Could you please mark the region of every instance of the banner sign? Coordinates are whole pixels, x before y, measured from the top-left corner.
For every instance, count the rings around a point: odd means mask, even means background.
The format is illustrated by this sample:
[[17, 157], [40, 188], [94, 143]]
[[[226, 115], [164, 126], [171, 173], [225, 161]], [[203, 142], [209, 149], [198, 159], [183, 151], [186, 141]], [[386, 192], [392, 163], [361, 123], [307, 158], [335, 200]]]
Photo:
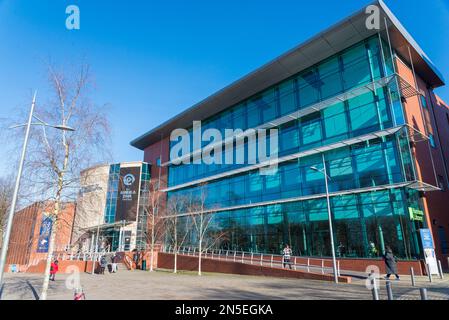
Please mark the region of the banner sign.
[[51, 218], [47, 216], [44, 215], [43, 218], [40, 229], [37, 250], [38, 253], [47, 253], [48, 251], [49, 244], [52, 227], [53, 222]]
[[129, 221], [135, 221], [137, 218], [137, 210], [139, 194], [140, 178], [140, 167], [124, 167], [120, 169], [120, 176], [118, 192], [116, 212], [115, 220], [116, 222], [124, 220]]
[[420, 233], [423, 247], [423, 249], [434, 249], [434, 245], [432, 236], [430, 230], [431, 229], [420, 229]]
[[419, 229], [423, 248], [423, 250], [426, 263], [429, 267], [431, 275], [432, 274], [439, 274], [439, 270], [438, 267], [437, 262], [432, 235], [430, 229]]

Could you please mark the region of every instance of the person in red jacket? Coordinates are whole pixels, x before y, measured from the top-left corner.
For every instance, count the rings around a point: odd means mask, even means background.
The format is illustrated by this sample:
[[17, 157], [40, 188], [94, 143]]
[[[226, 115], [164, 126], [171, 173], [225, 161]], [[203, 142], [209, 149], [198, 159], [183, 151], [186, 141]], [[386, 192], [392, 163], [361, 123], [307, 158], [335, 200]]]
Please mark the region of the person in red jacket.
[[51, 264], [50, 273], [50, 279], [51, 281], [55, 281], [55, 276], [58, 271], [58, 260], [56, 260]]

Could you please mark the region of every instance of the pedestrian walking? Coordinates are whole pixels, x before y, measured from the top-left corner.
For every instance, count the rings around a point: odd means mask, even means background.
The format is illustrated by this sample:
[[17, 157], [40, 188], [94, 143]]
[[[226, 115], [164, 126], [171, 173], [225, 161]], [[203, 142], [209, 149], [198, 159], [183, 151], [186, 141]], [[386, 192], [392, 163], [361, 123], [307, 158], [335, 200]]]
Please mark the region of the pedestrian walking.
[[287, 264], [291, 270], [292, 269], [291, 262], [290, 263], [292, 251], [288, 244], [287, 244], [283, 250], [283, 268], [284, 266], [284, 269]]
[[135, 253], [133, 255], [133, 260], [135, 264], [135, 268], [138, 269], [140, 258], [140, 254], [138, 250], [136, 249], [135, 248]]
[[115, 252], [111, 258], [112, 268], [112, 273], [117, 273], [118, 268], [117, 267], [118, 257], [116, 253]]
[[58, 260], [53, 260], [55, 261], [51, 263], [50, 272], [50, 279], [51, 281], [55, 281], [55, 276], [58, 271], [59, 267], [59, 263]]
[[386, 251], [384, 255], [383, 256], [386, 268], [387, 275], [386, 275], [385, 279], [389, 281], [391, 274], [395, 274], [396, 280], [400, 280], [397, 269], [397, 264], [396, 259], [391, 248], [388, 246], [386, 246]]
[[104, 274], [104, 272], [107, 266], [107, 262], [105, 257], [103, 255], [100, 260], [100, 274]]

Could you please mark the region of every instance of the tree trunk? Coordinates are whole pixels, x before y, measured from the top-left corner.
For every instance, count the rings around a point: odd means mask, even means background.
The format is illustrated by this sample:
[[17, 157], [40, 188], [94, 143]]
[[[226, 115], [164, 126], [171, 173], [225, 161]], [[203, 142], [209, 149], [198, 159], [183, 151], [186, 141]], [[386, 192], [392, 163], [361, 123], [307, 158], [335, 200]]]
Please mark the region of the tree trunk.
[[202, 254], [202, 242], [200, 239], [199, 244], [199, 252], [198, 269], [198, 275], [200, 276], [202, 275], [201, 272]]
[[151, 249], [150, 266], [150, 272], [153, 272], [154, 254], [155, 236], [155, 230], [154, 232], [155, 224], [154, 210], [153, 208], [152, 221], [152, 227], [151, 244]]
[[47, 298], [47, 294], [49, 283], [50, 271], [51, 265], [53, 258], [53, 253], [55, 245], [56, 234], [57, 232], [57, 226], [59, 210], [59, 195], [56, 202], [55, 201], [54, 216], [51, 231], [48, 249], [47, 256], [46, 265], [44, 275], [44, 280], [40, 299], [42, 300], [46, 300]]
[[174, 260], [174, 269], [173, 273], [177, 273], [177, 250], [175, 247]]

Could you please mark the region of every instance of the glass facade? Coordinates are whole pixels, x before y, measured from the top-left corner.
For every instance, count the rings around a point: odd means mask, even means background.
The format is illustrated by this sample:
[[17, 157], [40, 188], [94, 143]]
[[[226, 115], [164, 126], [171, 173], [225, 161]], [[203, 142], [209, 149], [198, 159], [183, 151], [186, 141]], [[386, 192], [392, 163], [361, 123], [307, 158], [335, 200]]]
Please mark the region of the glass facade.
[[[144, 210], [147, 204], [150, 180], [150, 167], [148, 163], [143, 163], [140, 165], [140, 181], [138, 202], [137, 228], [136, 237], [136, 247], [143, 250], [146, 246], [147, 240], [147, 216]], [[104, 224], [112, 224], [116, 222], [117, 201], [119, 190], [120, 174], [121, 164], [111, 164], [109, 171], [108, 188], [106, 198], [106, 203], [104, 217]], [[104, 229], [103, 236], [108, 239], [111, 246], [111, 250], [115, 251], [119, 248], [120, 228], [112, 227], [108, 229]]]
[[[322, 257], [331, 256], [327, 206], [326, 198], [322, 198], [234, 210], [214, 213], [212, 223], [208, 230], [211, 235], [220, 234], [225, 234], [217, 244], [217, 248], [225, 250], [233, 250], [264, 253], [280, 254], [285, 244], [291, 244], [294, 255], [303, 256], [317, 256]], [[411, 221], [408, 215], [408, 207], [419, 207], [418, 192], [399, 188], [390, 190], [361, 193], [331, 197], [331, 206], [334, 229], [334, 238], [337, 256], [350, 258], [359, 257], [373, 258], [379, 257], [385, 246], [390, 246], [398, 257], [405, 258], [419, 258], [420, 252], [417, 235], [417, 231], [420, 226], [419, 222]], [[184, 246], [196, 246], [196, 238], [195, 230], [191, 229]], [[181, 217], [179, 223], [188, 225], [190, 217]], [[180, 233], [185, 232], [180, 228]]]
[[[418, 192], [405, 187], [406, 183], [416, 179], [408, 132], [404, 126], [404, 118], [398, 83], [394, 81], [362, 91], [355, 90], [394, 74], [388, 47], [377, 37], [372, 37], [319, 63], [280, 83], [202, 122], [202, 130], [210, 128], [219, 129], [225, 137], [225, 129], [247, 129], [257, 127], [300, 110], [305, 111], [303, 116], [291, 118], [276, 127], [279, 131], [279, 158], [341, 142], [346, 142], [335, 148], [306, 156], [298, 156], [280, 163], [275, 174], [262, 176], [258, 170], [250, 170], [224, 177], [213, 179], [205, 184], [177, 187], [182, 184], [244, 167], [249, 164], [191, 164], [170, 165], [168, 183], [172, 191], [168, 191], [167, 200], [172, 202], [184, 197], [198, 199], [205, 195], [205, 208], [214, 212], [211, 234], [226, 234], [216, 246], [225, 249], [279, 254], [282, 247], [289, 242], [295, 254], [306, 256], [330, 256], [330, 240], [324, 174], [310, 168], [323, 168], [322, 153], [329, 178], [329, 191], [333, 194], [331, 198], [332, 221], [334, 225], [337, 254], [342, 257], [378, 257], [386, 245], [391, 246], [396, 255], [403, 258], [417, 258], [420, 254], [416, 230], [424, 225], [419, 221], [414, 221], [408, 216], [409, 208], [422, 208]], [[314, 111], [307, 110], [348, 92], [352, 93]], [[392, 128], [398, 128], [395, 132], [362, 139], [364, 135], [383, 132]], [[195, 246], [195, 233], [191, 229], [187, 244]], [[248, 141], [245, 141], [245, 163], [249, 160]], [[183, 217], [179, 221], [187, 227], [191, 218]], [[223, 145], [222, 156], [226, 154]]]

